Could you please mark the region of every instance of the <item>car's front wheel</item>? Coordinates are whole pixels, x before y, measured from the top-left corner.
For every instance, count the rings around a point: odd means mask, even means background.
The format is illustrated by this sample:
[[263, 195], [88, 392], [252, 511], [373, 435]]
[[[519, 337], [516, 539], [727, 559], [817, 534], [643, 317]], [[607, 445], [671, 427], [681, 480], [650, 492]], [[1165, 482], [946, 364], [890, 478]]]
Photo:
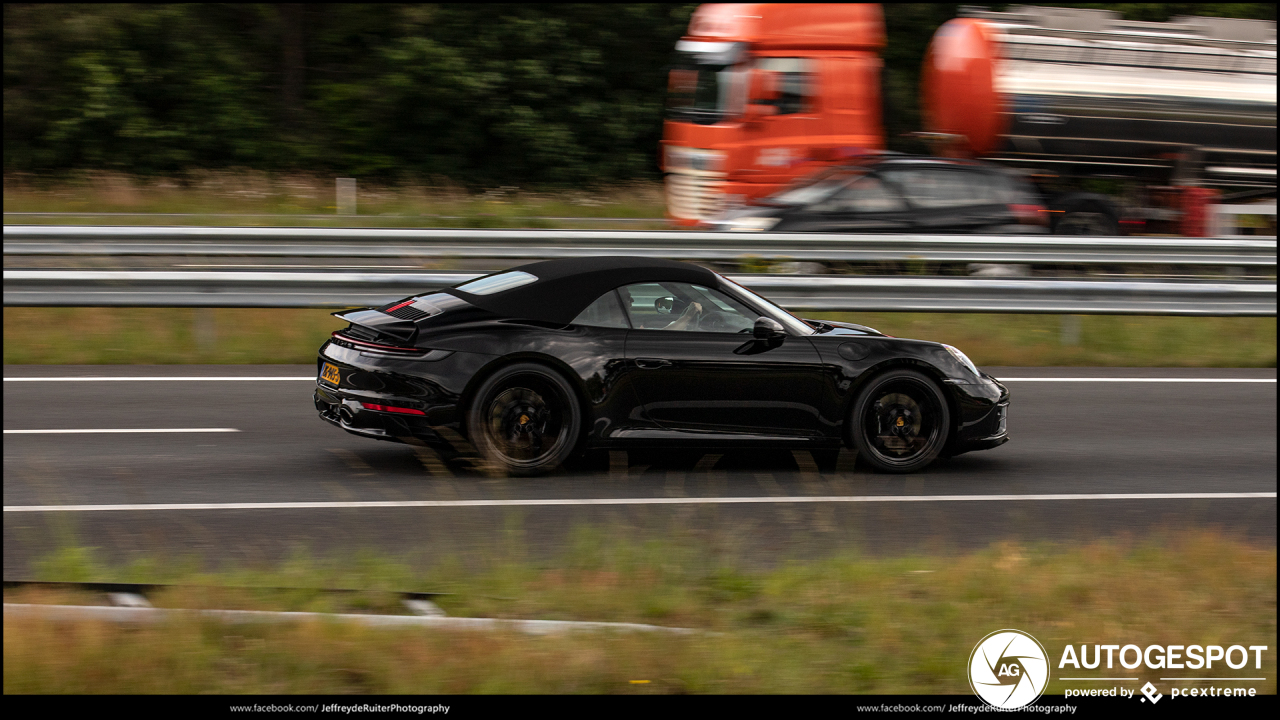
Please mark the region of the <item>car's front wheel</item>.
[[556, 468], [568, 458], [577, 442], [581, 425], [581, 415], [575, 394], [567, 381], [550, 368], [534, 363], [519, 363], [502, 368], [485, 380], [474, 396], [468, 415], [468, 431], [473, 444], [481, 455], [498, 470], [512, 475], [527, 476], [543, 474]]
[[926, 466], [936, 459], [946, 443], [950, 432], [949, 408], [941, 390], [935, 382], [920, 372], [903, 369], [888, 371], [872, 379], [860, 393], [854, 403], [850, 418], [852, 438], [860, 457], [878, 471], [896, 473], [913, 472]]

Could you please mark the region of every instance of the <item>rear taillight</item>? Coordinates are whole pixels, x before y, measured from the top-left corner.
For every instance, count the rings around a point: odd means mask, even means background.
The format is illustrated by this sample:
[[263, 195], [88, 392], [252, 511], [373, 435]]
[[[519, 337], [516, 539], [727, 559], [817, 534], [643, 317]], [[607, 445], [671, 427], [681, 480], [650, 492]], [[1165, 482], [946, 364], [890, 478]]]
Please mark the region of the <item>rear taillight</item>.
[[424, 411], [416, 409], [370, 403], [361, 401], [360, 404], [364, 409], [382, 412], [417, 415], [426, 415]]
[[1026, 224], [1046, 226], [1049, 224], [1048, 219], [1048, 209], [1041, 205], [1027, 204], [1012, 204], [1008, 206], [1011, 213], [1016, 217], [1019, 224]]
[[332, 338], [342, 344], [346, 344], [356, 349], [367, 352], [373, 352], [390, 355], [405, 356], [420, 356], [430, 351], [410, 346], [394, 345], [374, 342], [354, 337], [345, 331], [336, 331], [332, 333]]

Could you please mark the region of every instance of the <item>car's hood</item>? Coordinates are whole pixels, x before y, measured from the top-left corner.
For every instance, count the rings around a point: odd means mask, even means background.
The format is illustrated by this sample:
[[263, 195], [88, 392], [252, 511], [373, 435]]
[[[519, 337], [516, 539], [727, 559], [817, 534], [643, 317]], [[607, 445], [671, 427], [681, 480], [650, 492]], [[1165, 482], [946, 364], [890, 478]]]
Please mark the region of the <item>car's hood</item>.
[[704, 222], [711, 230], [721, 231], [762, 231], [777, 222], [786, 207], [737, 206], [725, 210]]
[[841, 322], [826, 320], [810, 320], [806, 319], [805, 322], [822, 326], [828, 326], [832, 329], [823, 332], [820, 326], [817, 336], [829, 336], [838, 335], [843, 336], [854, 335], [885, 336], [884, 333], [867, 326], [851, 323]]

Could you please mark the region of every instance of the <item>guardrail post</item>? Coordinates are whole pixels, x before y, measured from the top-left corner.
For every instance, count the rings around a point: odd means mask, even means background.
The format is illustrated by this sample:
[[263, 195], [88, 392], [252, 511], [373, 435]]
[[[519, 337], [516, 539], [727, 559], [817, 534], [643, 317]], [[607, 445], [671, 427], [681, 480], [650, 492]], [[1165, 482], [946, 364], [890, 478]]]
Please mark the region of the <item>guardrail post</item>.
[[1230, 233], [1227, 232], [1228, 224], [1226, 220], [1226, 215], [1221, 211], [1222, 205], [1217, 204], [1209, 205], [1209, 226], [1208, 230], [1209, 236], [1217, 238], [1235, 234], [1235, 229], [1233, 226]]
[[1061, 316], [1060, 337], [1060, 344], [1066, 346], [1075, 346], [1080, 344], [1082, 331], [1081, 315], [1073, 315], [1065, 314]]
[[336, 178], [336, 200], [337, 214], [344, 215], [356, 215], [356, 179], [352, 178]]
[[202, 353], [212, 351], [216, 344], [216, 321], [213, 308], [194, 308], [193, 329], [193, 334], [196, 344], [197, 350]]

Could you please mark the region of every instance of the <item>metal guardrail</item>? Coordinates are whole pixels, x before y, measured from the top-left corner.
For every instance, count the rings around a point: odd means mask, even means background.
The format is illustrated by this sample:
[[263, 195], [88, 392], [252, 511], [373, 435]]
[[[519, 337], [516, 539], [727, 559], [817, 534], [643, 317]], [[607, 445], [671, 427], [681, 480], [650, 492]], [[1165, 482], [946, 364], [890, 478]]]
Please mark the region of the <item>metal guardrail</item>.
[[[790, 309], [807, 310], [1188, 315], [1217, 316], [1276, 316], [1276, 285], [1272, 283], [1240, 283], [1019, 279], [766, 275], [731, 275], [734, 280]], [[377, 306], [398, 298], [450, 286], [478, 276], [472, 273], [229, 272], [8, 270], [4, 271], [4, 306], [338, 307]]]
[[[1112, 238], [1044, 236], [954, 236], [602, 231], [458, 230], [303, 228], [4, 226], [6, 266], [26, 258], [231, 257], [353, 258], [495, 258], [526, 259], [621, 254], [708, 260], [739, 260], [744, 256], [801, 260], [968, 262], [1047, 264], [1149, 264], [1275, 267], [1276, 238]], [[812, 310], [1201, 315], [1276, 315], [1275, 283], [1229, 282], [1094, 281], [1070, 279], [740, 275], [734, 279], [789, 308]], [[161, 271], [119, 270], [54, 270], [13, 268], [4, 270], [5, 306], [352, 307], [378, 305], [397, 298], [453, 285], [477, 276], [473, 273]]]
[[659, 632], [685, 635], [704, 632], [696, 629], [631, 623], [551, 620], [534, 620], [476, 617], [447, 617], [423, 615], [390, 615], [343, 613], [253, 611], [249, 610], [203, 610], [126, 607], [5, 603], [2, 608], [5, 620], [32, 619], [43, 621], [73, 622], [163, 623], [195, 619], [228, 623], [275, 623], [328, 622], [379, 628], [432, 628], [456, 631], [493, 631], [516, 632], [532, 635], [544, 635], [585, 631], [633, 632]]
[[4, 217], [27, 218], [187, 218], [241, 220], [249, 218], [263, 218], [287, 220], [305, 219], [310, 220], [320, 220], [363, 221], [368, 222], [431, 219], [442, 220], [470, 220], [489, 217], [506, 221], [533, 221], [571, 223], [601, 223], [616, 224], [667, 223], [666, 218], [531, 216], [517, 216], [477, 215], [463, 216], [430, 214], [410, 215], [368, 215], [307, 214], [253, 213], [223, 213], [217, 212], [201, 213], [97, 212], [3, 212]]
[[1051, 264], [1182, 265], [1275, 267], [1277, 249], [1276, 238], [1179, 238], [1054, 236], [882, 235], [796, 233], [728, 233], [661, 231], [473, 230], [433, 229], [51, 226], [4, 226], [5, 257], [30, 256], [206, 256], [349, 258], [354, 257], [535, 259], [619, 254], [704, 260], [739, 260], [748, 255], [769, 259], [860, 262], [897, 261]]

